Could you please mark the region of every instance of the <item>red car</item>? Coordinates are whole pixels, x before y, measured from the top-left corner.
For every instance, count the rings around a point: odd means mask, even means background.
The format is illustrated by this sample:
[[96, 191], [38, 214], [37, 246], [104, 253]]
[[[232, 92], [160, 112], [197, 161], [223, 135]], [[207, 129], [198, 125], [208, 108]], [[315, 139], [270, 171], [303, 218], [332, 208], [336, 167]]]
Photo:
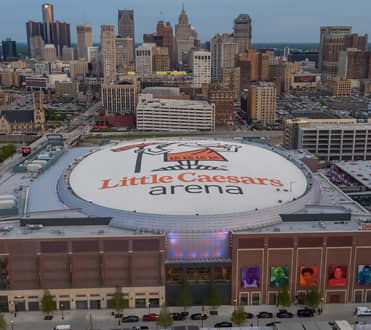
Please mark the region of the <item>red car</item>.
[[158, 314], [153, 313], [149, 314], [143, 315], [143, 321], [156, 321], [159, 316]]

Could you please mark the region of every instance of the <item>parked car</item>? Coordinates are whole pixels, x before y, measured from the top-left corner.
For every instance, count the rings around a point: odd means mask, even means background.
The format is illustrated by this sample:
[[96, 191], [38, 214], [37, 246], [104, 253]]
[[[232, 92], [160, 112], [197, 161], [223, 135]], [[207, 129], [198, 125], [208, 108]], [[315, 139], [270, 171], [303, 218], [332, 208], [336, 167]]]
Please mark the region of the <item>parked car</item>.
[[223, 321], [223, 322], [216, 323], [214, 326], [214, 328], [230, 328], [232, 327], [232, 323], [227, 321]]
[[143, 321], [156, 321], [159, 315], [154, 313], [150, 313], [152, 314], [147, 314], [143, 315]]
[[252, 319], [254, 316], [254, 314], [246, 312], [245, 311], [245, 315], [246, 319]]
[[186, 319], [186, 316], [181, 314], [182, 313], [171, 313], [171, 316], [174, 321], [181, 321]]
[[313, 317], [314, 313], [313, 314], [313, 310], [307, 308], [305, 309], [299, 309], [297, 312], [297, 316], [300, 317]]
[[205, 314], [201, 313], [194, 313], [196, 314], [192, 314], [191, 317], [192, 320], [205, 320], [209, 317]]
[[270, 312], [266, 312], [264, 311], [259, 313], [258, 312], [257, 316], [259, 319], [268, 318], [273, 318], [273, 314]]
[[179, 314], [183, 315], [185, 318], [185, 319], [189, 316], [189, 312], [184, 311]]
[[277, 318], [293, 318], [293, 313], [289, 312], [286, 310], [280, 310], [276, 315]]
[[128, 323], [131, 322], [137, 322], [139, 321], [139, 317], [135, 315], [130, 315], [122, 318], [122, 322]]
[[278, 324], [281, 322], [279, 321], [275, 321], [273, 322], [272, 322], [265, 324], [265, 326], [270, 327], [275, 327], [277, 323]]

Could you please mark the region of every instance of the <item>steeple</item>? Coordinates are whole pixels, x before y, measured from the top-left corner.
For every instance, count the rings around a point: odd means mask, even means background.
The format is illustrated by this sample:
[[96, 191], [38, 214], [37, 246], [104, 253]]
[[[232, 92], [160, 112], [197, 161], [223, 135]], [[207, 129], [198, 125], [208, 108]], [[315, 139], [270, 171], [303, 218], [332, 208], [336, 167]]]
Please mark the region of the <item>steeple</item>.
[[188, 24], [188, 17], [185, 11], [184, 7], [184, 3], [183, 1], [182, 9], [181, 13], [179, 17], [179, 24]]

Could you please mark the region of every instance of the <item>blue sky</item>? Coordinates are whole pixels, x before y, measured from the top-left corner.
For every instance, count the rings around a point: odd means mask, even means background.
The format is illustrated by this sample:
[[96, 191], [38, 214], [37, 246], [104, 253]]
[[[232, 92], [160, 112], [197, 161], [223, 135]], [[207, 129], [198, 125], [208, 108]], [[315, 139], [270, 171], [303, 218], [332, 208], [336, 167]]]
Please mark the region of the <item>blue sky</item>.
[[[247, 13], [253, 18], [253, 42], [319, 42], [319, 29], [321, 25], [352, 25], [354, 32], [362, 34], [371, 32], [371, 0], [223, 0], [184, 0], [185, 7], [191, 24], [195, 27], [202, 42], [208, 40], [217, 32], [232, 32], [233, 20], [239, 13]], [[49, 0], [54, 6], [54, 13], [55, 19], [71, 23], [72, 41], [76, 39], [76, 24], [87, 23], [93, 24], [93, 41], [99, 41], [99, 24], [117, 24], [117, 9], [134, 9], [136, 28], [136, 42], [142, 41], [143, 33], [150, 33], [155, 30], [156, 22], [160, 19], [169, 20], [173, 26], [177, 22], [183, 1], [177, 0]], [[33, 0], [0, 0], [0, 39], [7, 37], [20, 41], [26, 41], [25, 22], [30, 19], [37, 21], [41, 20], [41, 4], [47, 1]]]

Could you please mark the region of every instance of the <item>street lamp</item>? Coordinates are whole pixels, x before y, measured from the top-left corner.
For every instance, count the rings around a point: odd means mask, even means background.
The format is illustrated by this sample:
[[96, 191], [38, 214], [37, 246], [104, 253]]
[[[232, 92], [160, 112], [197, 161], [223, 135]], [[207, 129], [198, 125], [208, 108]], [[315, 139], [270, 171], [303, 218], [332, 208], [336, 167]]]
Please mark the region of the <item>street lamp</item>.
[[149, 302], [147, 304], [148, 308], [148, 312], [150, 315], [150, 307], [151, 303]]
[[14, 321], [12, 320], [10, 321], [11, 325], [11, 329], [14, 330]]
[[62, 303], [60, 304], [61, 314], [61, 319], [64, 320], [64, 316], [63, 312], [64, 304]]

